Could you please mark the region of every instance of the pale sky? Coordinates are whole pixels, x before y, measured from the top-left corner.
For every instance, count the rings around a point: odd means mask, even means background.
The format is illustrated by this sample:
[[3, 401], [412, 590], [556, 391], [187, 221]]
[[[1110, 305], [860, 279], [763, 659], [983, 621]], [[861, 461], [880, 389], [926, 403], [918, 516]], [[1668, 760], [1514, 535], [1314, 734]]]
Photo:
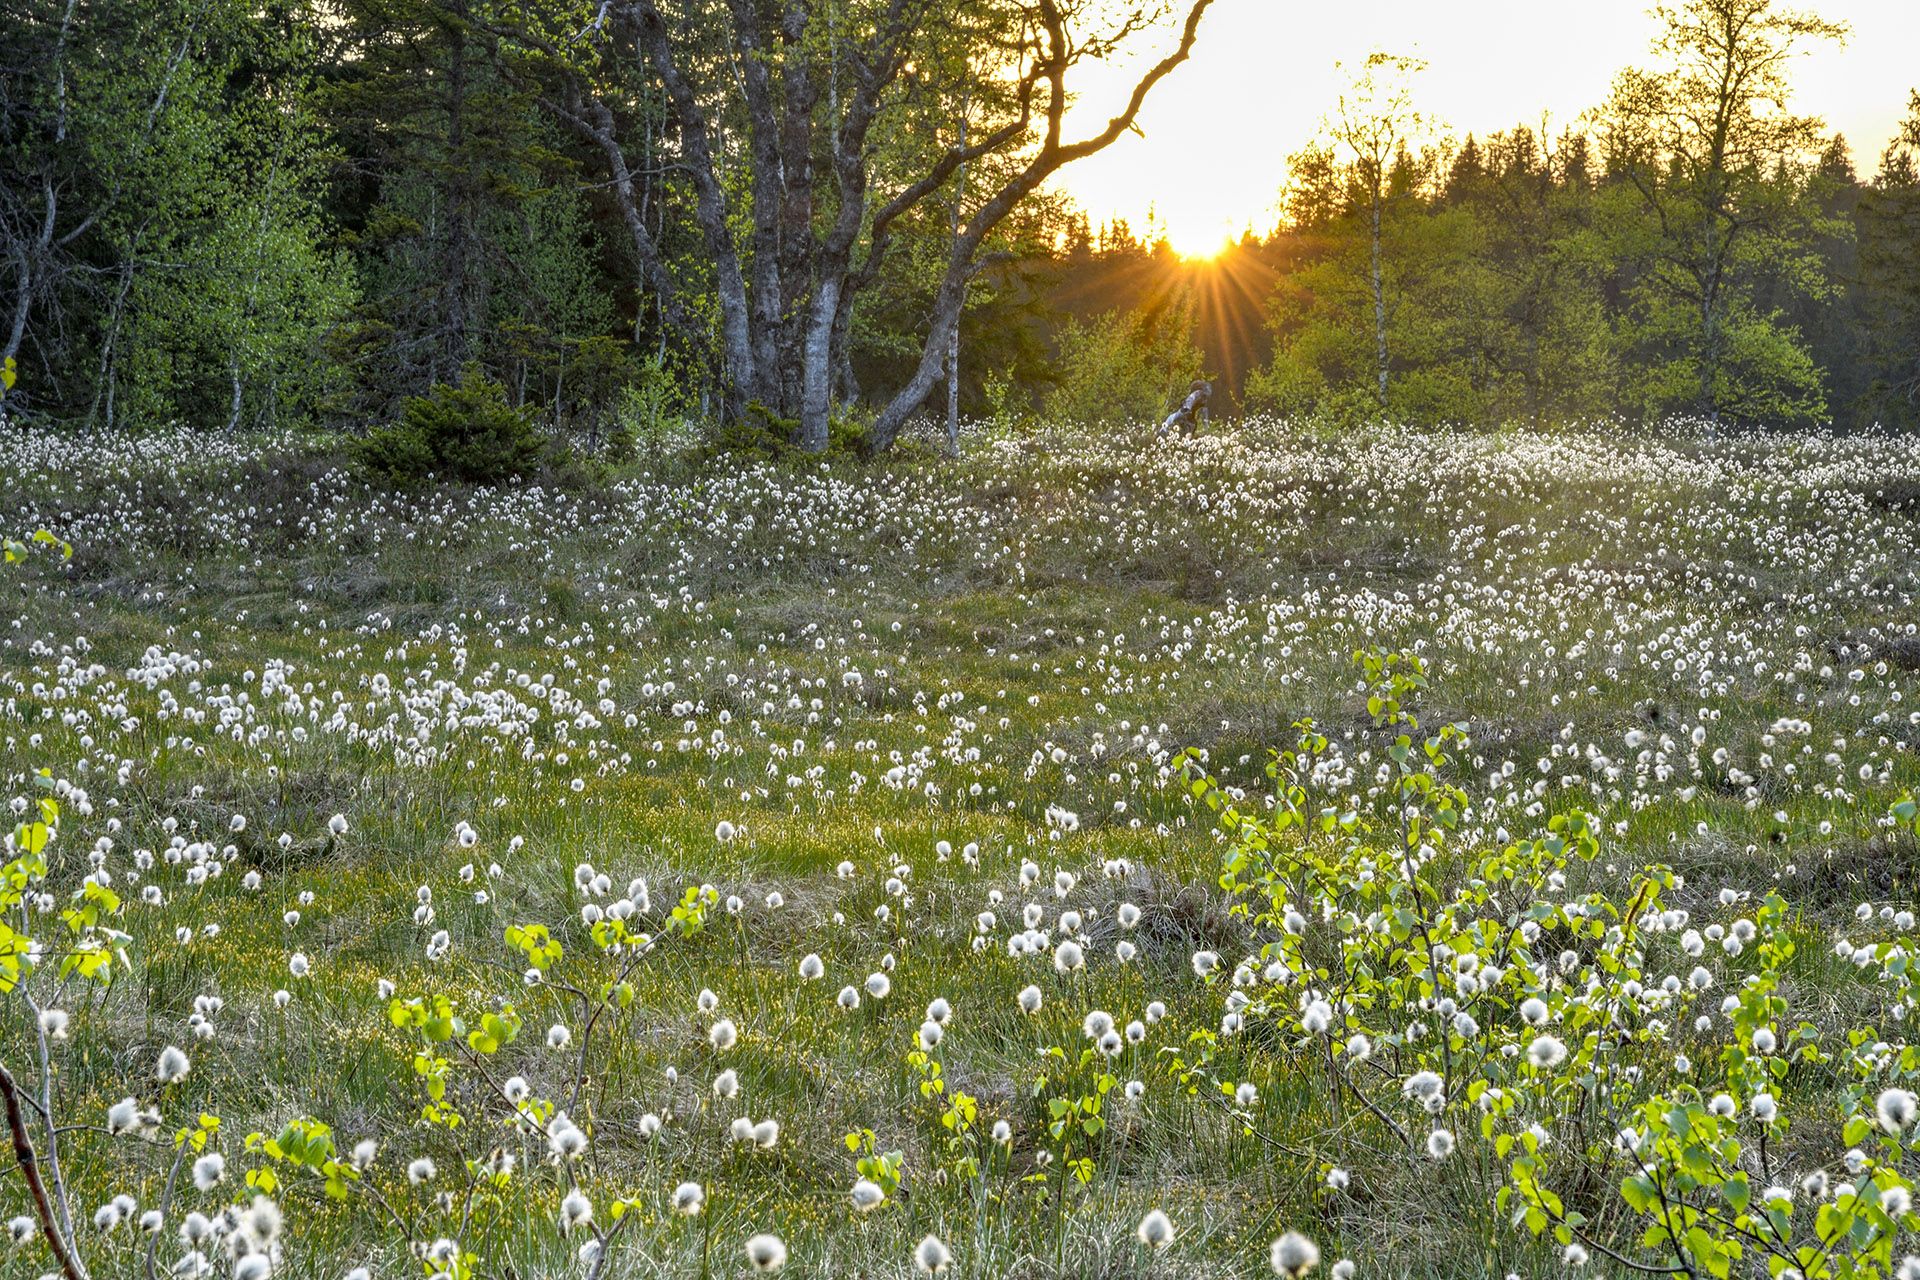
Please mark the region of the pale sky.
[[[1064, 169], [1059, 182], [1099, 222], [1118, 213], [1142, 233], [1154, 205], [1177, 250], [1204, 253], [1251, 225], [1259, 232], [1271, 227], [1286, 155], [1311, 138], [1345, 80], [1335, 62], [1357, 67], [1373, 49], [1422, 57], [1431, 65], [1415, 82], [1420, 107], [1444, 120], [1458, 137], [1537, 122], [1545, 109], [1557, 128], [1604, 99], [1614, 71], [1629, 64], [1653, 65], [1648, 46], [1656, 27], [1643, 0], [1349, 0], [1216, 0], [1202, 24], [1193, 57], [1154, 89], [1140, 116], [1141, 136], [1122, 137], [1109, 150]], [[1845, 47], [1811, 46], [1795, 66], [1796, 105], [1848, 136], [1859, 170], [1869, 175], [1904, 114], [1910, 88], [1920, 87], [1920, 0], [1798, 0], [1853, 29]], [[1147, 58], [1136, 62], [1083, 69], [1069, 137], [1093, 131], [1116, 111]], [[1171, 48], [1171, 36], [1162, 32], [1152, 58]]]

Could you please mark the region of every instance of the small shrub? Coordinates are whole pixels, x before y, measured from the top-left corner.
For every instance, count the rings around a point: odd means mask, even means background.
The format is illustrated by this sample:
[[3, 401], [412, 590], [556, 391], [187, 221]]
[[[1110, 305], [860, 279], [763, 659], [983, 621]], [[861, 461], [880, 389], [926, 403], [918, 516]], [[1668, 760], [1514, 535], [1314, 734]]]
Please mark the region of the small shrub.
[[1195, 317], [1191, 301], [1183, 298], [1129, 312], [1103, 315], [1086, 324], [1070, 321], [1061, 336], [1057, 387], [1046, 400], [1050, 416], [1082, 425], [1158, 424], [1169, 409], [1180, 402], [1191, 382], [1202, 375], [1202, 357], [1195, 342]]
[[638, 453], [638, 442], [633, 432], [623, 425], [616, 424], [606, 435], [601, 444], [601, 457], [610, 464], [619, 465], [633, 461]]
[[504, 388], [469, 366], [458, 385], [438, 384], [426, 396], [408, 398], [403, 407], [401, 421], [370, 433], [355, 449], [357, 461], [369, 472], [392, 483], [411, 486], [432, 477], [478, 484], [495, 484], [529, 475], [541, 464], [544, 442], [528, 410], [509, 405]]
[[741, 456], [777, 459], [793, 451], [799, 421], [782, 417], [756, 400], [747, 406], [746, 413], [741, 418], [721, 421], [713, 426], [705, 443], [704, 454]]
[[607, 335], [597, 335], [577, 342], [568, 357], [565, 370], [567, 397], [575, 421], [597, 434], [604, 422], [612, 416], [623, 392], [634, 383], [640, 372], [628, 345]]
[[[800, 419], [782, 416], [756, 400], [748, 405], [744, 418], [717, 423], [709, 432], [700, 455], [704, 457], [724, 456], [747, 457], [776, 461], [811, 457], [799, 445]], [[865, 453], [870, 429], [870, 418], [860, 411], [843, 405], [829, 420], [827, 454], [831, 456], [853, 456]]]
[[874, 415], [851, 405], [842, 407], [830, 418], [828, 452], [837, 455], [863, 454], [867, 449]]
[[[676, 358], [657, 353], [638, 361], [632, 380], [618, 391], [613, 411], [613, 426], [606, 445], [610, 461], [626, 461], [643, 449], [650, 456], [658, 456], [687, 423], [686, 405], [699, 402], [698, 373]], [[631, 451], [626, 458], [616, 456], [623, 436]]]

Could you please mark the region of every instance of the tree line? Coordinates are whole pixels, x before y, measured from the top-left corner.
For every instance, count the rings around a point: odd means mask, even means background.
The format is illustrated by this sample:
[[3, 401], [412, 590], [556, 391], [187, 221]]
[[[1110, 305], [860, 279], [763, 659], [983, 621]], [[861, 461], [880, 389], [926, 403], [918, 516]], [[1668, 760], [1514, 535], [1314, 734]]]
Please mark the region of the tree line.
[[[1901, 135], [1862, 177], [1839, 139], [1790, 107], [1789, 57], [1840, 29], [1766, 0], [1693, 0], [1661, 14], [1653, 66], [1621, 73], [1608, 100], [1572, 127], [1527, 126], [1454, 142], [1418, 111], [1418, 63], [1378, 54], [1357, 71], [1314, 143], [1288, 159], [1281, 225], [1208, 264], [1186, 263], [1120, 225], [1098, 234], [1057, 192], [1061, 172], [1134, 128], [1144, 102], [1195, 46], [1207, 0], [388, 0], [13, 0], [0, 27], [0, 350], [19, 370], [8, 411], [104, 425], [180, 420], [210, 427], [391, 423], [434, 388], [460, 387], [591, 437], [694, 417], [734, 444], [826, 449], [840, 436], [884, 449], [917, 414], [1151, 418], [1189, 377], [1215, 377], [1221, 403], [1291, 414], [1488, 423], [1684, 413], [1728, 421], [1913, 424], [1920, 415], [1920, 96]], [[1086, 62], [1133, 54], [1138, 78], [1105, 123], [1077, 131], [1066, 112]]]
[[1695, 0], [1656, 13], [1655, 66], [1621, 71], [1607, 100], [1570, 125], [1522, 124], [1489, 136], [1451, 139], [1418, 109], [1420, 61], [1378, 53], [1357, 70], [1314, 141], [1289, 158], [1279, 227], [1198, 265], [1124, 226], [1071, 228], [1067, 250], [1098, 319], [1077, 321], [1090, 348], [1064, 355], [1055, 405], [1081, 407], [1095, 385], [1155, 386], [1165, 396], [1200, 370], [1226, 374], [1226, 390], [1244, 409], [1343, 420], [1381, 416], [1410, 423], [1541, 423], [1608, 416], [1650, 422], [1678, 415], [1750, 425], [1920, 426], [1920, 92], [1911, 91], [1903, 127], [1863, 176], [1845, 140], [1791, 107], [1790, 58], [1810, 42], [1841, 38], [1838, 25], [1761, 0]]
[[1904, 129], [1863, 181], [1844, 140], [1791, 108], [1785, 68], [1799, 42], [1840, 36], [1836, 25], [1752, 0], [1699, 0], [1660, 14], [1662, 71], [1626, 70], [1579, 130], [1524, 126], [1459, 144], [1414, 146], [1407, 86], [1419, 65], [1376, 58], [1335, 113], [1327, 138], [1293, 158], [1285, 214], [1296, 264], [1284, 274], [1267, 310], [1275, 355], [1248, 382], [1249, 401], [1284, 412], [1319, 406], [1383, 411], [1402, 420], [1535, 421], [1607, 414], [1650, 420], [1676, 414], [1740, 423], [1914, 423], [1920, 404], [1920, 187], [1920, 95], [1915, 95]]
[[[1101, 0], [134, 0], [18, 0], [0, 37], [7, 89], [0, 101], [0, 283], [12, 296], [5, 351], [23, 370], [17, 406], [93, 422], [174, 418], [236, 425], [297, 415], [343, 422], [390, 420], [409, 399], [482, 373], [518, 405], [545, 406], [556, 420], [601, 420], [615, 398], [646, 411], [678, 406], [817, 451], [853, 404], [868, 443], [884, 448], [942, 380], [960, 318], [984, 273], [1033, 251], [1051, 178], [1130, 130], [1149, 91], [1187, 58], [1210, 0], [1113, 5]], [[1146, 58], [1130, 95], [1106, 123], [1076, 132], [1066, 114], [1082, 66], [1127, 49]]]

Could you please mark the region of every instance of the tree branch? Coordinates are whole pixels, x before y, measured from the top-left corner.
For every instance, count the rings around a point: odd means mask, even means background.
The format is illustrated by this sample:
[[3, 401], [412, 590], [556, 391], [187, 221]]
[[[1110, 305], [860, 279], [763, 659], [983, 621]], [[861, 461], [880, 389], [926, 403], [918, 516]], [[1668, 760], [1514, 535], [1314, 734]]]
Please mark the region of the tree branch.
[[0, 1096], [3, 1100], [15, 1161], [22, 1172], [44, 1236], [63, 1274], [70, 1280], [89, 1280], [85, 1267], [70, 1249], [70, 1244], [58, 1227], [53, 1208], [39, 1170], [39, 1163], [21, 1105], [21, 1093], [15, 1079], [4, 1064], [0, 1064]]

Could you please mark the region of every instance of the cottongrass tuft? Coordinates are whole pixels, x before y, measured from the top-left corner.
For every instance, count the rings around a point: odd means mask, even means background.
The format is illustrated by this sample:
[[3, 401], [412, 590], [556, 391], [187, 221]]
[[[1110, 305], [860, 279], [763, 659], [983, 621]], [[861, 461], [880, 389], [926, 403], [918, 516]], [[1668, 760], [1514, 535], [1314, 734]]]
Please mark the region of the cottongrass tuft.
[[192, 1181], [197, 1189], [203, 1192], [210, 1192], [224, 1180], [225, 1172], [225, 1156], [218, 1152], [210, 1152], [198, 1158], [194, 1163], [191, 1170]]
[[570, 1234], [576, 1229], [591, 1222], [593, 1213], [591, 1203], [585, 1195], [577, 1190], [569, 1192], [562, 1200], [559, 1208], [558, 1221], [562, 1234]]
[[769, 1273], [779, 1271], [787, 1262], [787, 1251], [782, 1239], [766, 1232], [749, 1237], [745, 1244], [745, 1253], [750, 1264], [756, 1271]]
[[1270, 1265], [1275, 1274], [1295, 1280], [1303, 1276], [1319, 1263], [1320, 1253], [1314, 1242], [1298, 1232], [1289, 1231], [1271, 1243], [1269, 1257]]
[[1875, 1108], [1880, 1125], [1890, 1134], [1898, 1135], [1913, 1123], [1920, 1103], [1913, 1092], [1897, 1088], [1890, 1088], [1881, 1092], [1876, 1099]]
[[131, 1131], [140, 1125], [141, 1121], [140, 1109], [135, 1098], [129, 1096], [110, 1106], [107, 1115], [107, 1130], [110, 1135], [117, 1136]]
[[163, 1049], [156, 1063], [155, 1074], [157, 1080], [163, 1085], [176, 1083], [188, 1074], [191, 1064], [186, 1054], [177, 1047], [170, 1045]]
[[1534, 1066], [1544, 1069], [1550, 1069], [1558, 1066], [1567, 1057], [1567, 1049], [1562, 1041], [1551, 1035], [1544, 1034], [1534, 1038], [1527, 1051], [1527, 1056]]
[[914, 1264], [917, 1271], [931, 1275], [943, 1274], [951, 1265], [953, 1260], [951, 1252], [937, 1236], [930, 1234], [921, 1239], [914, 1252]]

